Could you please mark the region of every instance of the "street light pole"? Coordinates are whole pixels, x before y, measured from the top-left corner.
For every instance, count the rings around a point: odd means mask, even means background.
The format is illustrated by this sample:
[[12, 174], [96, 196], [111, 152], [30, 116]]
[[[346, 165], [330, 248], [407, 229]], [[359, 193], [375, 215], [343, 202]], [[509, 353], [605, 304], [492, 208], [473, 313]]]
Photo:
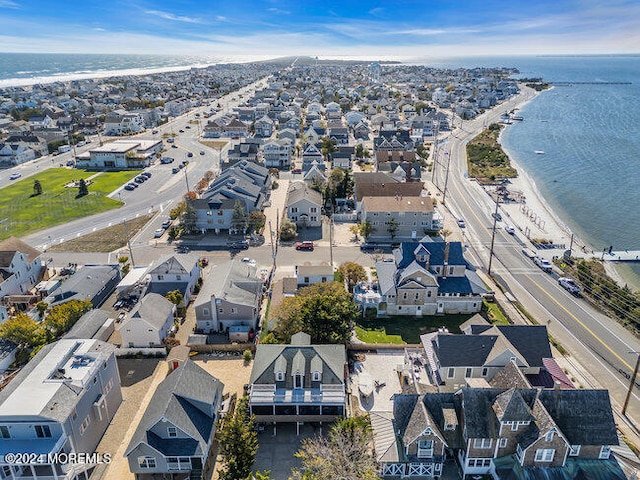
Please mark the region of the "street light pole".
[[123, 218], [123, 225], [124, 229], [130, 256], [132, 267], [136, 268], [135, 267], [135, 264], [133, 256], [133, 252], [130, 239], [129, 236], [126, 222], [126, 218]]
[[187, 194], [190, 191], [189, 186], [187, 172], [187, 166], [185, 166], [183, 170], [184, 171], [186, 186], [187, 190]]
[[495, 239], [497, 219], [499, 204], [499, 197], [496, 191], [496, 202], [495, 211], [493, 217], [493, 224], [491, 244], [490, 251], [490, 255], [488, 267], [488, 275], [491, 275], [491, 270]]
[[444, 187], [443, 191], [443, 195], [442, 204], [445, 205], [445, 204], [447, 189], [449, 174], [450, 164], [451, 160], [451, 156], [448, 151], [444, 153], [447, 157], [446, 171]]

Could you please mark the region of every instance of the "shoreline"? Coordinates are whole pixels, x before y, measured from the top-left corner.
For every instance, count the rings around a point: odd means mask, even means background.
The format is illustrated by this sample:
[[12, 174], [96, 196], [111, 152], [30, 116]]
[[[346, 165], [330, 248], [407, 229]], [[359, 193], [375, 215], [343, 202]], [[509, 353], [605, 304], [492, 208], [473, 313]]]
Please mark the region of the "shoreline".
[[[547, 238], [552, 240], [556, 243], [565, 243], [566, 249], [551, 249], [547, 251], [549, 258], [556, 255], [561, 256], [564, 250], [568, 249], [573, 234], [573, 241], [572, 256], [579, 258], [598, 257], [597, 253], [592, 245], [574, 233], [539, 190], [534, 179], [530, 176], [523, 164], [518, 161], [514, 153], [504, 146], [502, 139], [502, 134], [510, 125], [506, 125], [498, 137], [498, 142], [508, 157], [511, 165], [518, 171], [518, 177], [509, 180], [508, 190], [520, 193], [525, 197], [525, 203], [501, 204], [501, 208], [508, 214], [509, 220], [521, 234], [529, 233], [524, 237], [533, 238]], [[608, 275], [621, 286], [626, 284], [636, 288], [639, 288], [621, 275], [613, 264], [609, 262], [602, 262]], [[543, 92], [536, 92], [533, 97], [517, 105], [518, 110]]]

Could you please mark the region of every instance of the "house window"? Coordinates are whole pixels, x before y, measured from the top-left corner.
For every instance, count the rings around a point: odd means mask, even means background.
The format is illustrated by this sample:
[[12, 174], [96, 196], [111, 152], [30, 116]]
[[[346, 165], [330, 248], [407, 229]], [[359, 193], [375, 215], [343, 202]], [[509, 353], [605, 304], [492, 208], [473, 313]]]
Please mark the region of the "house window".
[[309, 211], [311, 212], [309, 213], [317, 213], [317, 207], [311, 207]]
[[158, 275], [158, 280], [164, 280], [164, 276], [162, 275]]
[[434, 444], [433, 440], [419, 440], [418, 443], [418, 451], [417, 456], [420, 458], [429, 458], [433, 456], [434, 448]]
[[468, 459], [468, 466], [471, 467], [481, 468], [482, 467], [489, 467], [491, 464], [491, 459], [487, 459], [477, 458], [478, 459], [470, 458], [472, 459]]
[[223, 210], [218, 210], [217, 213], [218, 216], [222, 216], [223, 214]]
[[294, 384], [294, 389], [300, 389], [304, 387], [303, 374], [299, 372], [298, 372], [293, 375]]
[[409, 293], [405, 292], [403, 294], [403, 299], [406, 300], [408, 296], [408, 294]]
[[452, 275], [454, 272], [454, 268], [455, 267], [451, 266], [449, 268], [449, 275]]
[[284, 381], [284, 372], [283, 372], [279, 371], [281, 372], [276, 372], [276, 381]]
[[87, 415], [83, 421], [79, 429], [81, 435], [85, 432], [89, 425], [91, 420], [90, 419], [89, 415]]
[[77, 416], [77, 412], [75, 408], [74, 408], [71, 413], [71, 416], [73, 420], [76, 420]]
[[419, 299], [419, 292], [416, 292], [415, 294], [415, 298], [416, 300]]
[[155, 458], [146, 456], [147, 457], [138, 457], [138, 461], [140, 469], [141, 468], [156, 468], [156, 462]]
[[552, 462], [555, 454], [555, 449], [537, 449], [535, 455], [535, 461], [538, 462]]
[[499, 443], [499, 448], [505, 448], [507, 445], [508, 438], [500, 438]]
[[471, 378], [472, 376], [472, 368], [466, 368], [465, 373], [465, 378]]
[[580, 452], [580, 445], [571, 445], [570, 449], [569, 456], [578, 456]]
[[167, 433], [168, 437], [177, 437], [177, 428], [175, 427], [167, 427]]
[[9, 428], [10, 427], [2, 425], [4, 426], [0, 426], [0, 438], [4, 439], [8, 439], [11, 438]]
[[485, 377], [487, 376], [488, 372], [488, 368], [484, 367], [482, 370], [482, 376]]
[[291, 213], [297, 213], [298, 211], [297, 207], [291, 207]]
[[484, 438], [480, 439], [474, 439], [474, 448], [485, 449], [491, 448], [492, 444], [492, 439], [490, 438]]
[[113, 379], [110, 379], [106, 385], [104, 389], [104, 395], [107, 395], [110, 391], [112, 389], [113, 385], [114, 384]]
[[447, 378], [454, 378], [455, 374], [455, 368], [449, 368], [447, 374]]
[[304, 278], [303, 282], [305, 283], [309, 283], [309, 277], [304, 277]]
[[181, 275], [176, 275], [176, 280], [179, 281], [181, 280]]
[[431, 298], [430, 297], [432, 296], [432, 292], [433, 291], [429, 290], [427, 292], [427, 297]]
[[321, 380], [321, 376], [320, 372], [316, 371], [315, 373], [314, 371], [312, 377], [313, 381], [319, 381]]
[[609, 459], [611, 451], [610, 448], [611, 447], [607, 445], [603, 445], [601, 448], [599, 456], [599, 459]]
[[208, 308], [203, 308], [203, 315], [208, 316], [209, 316], [209, 312]]
[[237, 308], [232, 307], [230, 310], [230, 313], [234, 314], [237, 313]]
[[549, 442], [553, 440], [554, 432], [555, 431], [551, 430], [545, 435], [545, 439], [548, 443]]
[[218, 307], [218, 313], [222, 314], [223, 312], [224, 314], [224, 308], [220, 307], [219, 309]]

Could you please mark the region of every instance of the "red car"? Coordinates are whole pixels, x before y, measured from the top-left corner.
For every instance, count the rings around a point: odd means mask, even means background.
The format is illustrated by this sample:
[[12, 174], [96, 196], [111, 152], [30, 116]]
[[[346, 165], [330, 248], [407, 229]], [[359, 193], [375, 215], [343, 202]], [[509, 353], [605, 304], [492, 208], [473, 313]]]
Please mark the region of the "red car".
[[296, 242], [295, 246], [296, 250], [308, 250], [313, 251], [314, 249], [314, 243], [311, 241], [304, 241], [302, 242]]

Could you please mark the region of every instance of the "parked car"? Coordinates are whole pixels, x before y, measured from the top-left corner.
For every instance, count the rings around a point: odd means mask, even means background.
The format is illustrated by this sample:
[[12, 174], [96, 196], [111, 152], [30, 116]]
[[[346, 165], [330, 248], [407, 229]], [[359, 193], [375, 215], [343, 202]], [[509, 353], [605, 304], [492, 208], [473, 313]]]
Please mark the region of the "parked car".
[[166, 139], [167, 143], [174, 143], [174, 138], [170, 137]]
[[460, 218], [457, 221], [458, 226], [461, 228], [466, 228], [466, 224], [464, 219]]
[[157, 128], [156, 130], [155, 128], [153, 131], [152, 129], [152, 134], [157, 134], [158, 132]]
[[143, 176], [147, 178], [147, 179], [151, 177], [153, 175], [149, 172], [143, 172], [139, 175], [142, 176]]
[[552, 271], [552, 266], [550, 262], [538, 256], [534, 257], [534, 261], [543, 271], [547, 273], [551, 273]]
[[227, 243], [227, 247], [234, 250], [242, 250], [247, 249], [249, 248], [249, 244], [247, 240], [241, 240], [239, 241], [235, 241], [229, 242]]
[[302, 242], [296, 242], [295, 246], [296, 250], [306, 250], [313, 251], [314, 249], [314, 243], [311, 241], [304, 241]]
[[73, 160], [69, 160], [66, 162], [66, 166], [74, 166], [74, 162]]
[[296, 168], [292, 170], [292, 173], [295, 174], [300, 174], [302, 173], [302, 169], [300, 168]]
[[136, 178], [135, 176], [134, 182], [141, 184], [145, 182], [146, 181], [146, 177], [138, 176]]
[[523, 248], [522, 251], [523, 254], [529, 258], [533, 259], [536, 258], [537, 255], [535, 251], [531, 249], [527, 248]]
[[511, 235], [515, 235], [515, 228], [513, 226], [507, 225], [505, 227], [506, 232], [510, 234]]
[[561, 286], [571, 293], [575, 295], [577, 295], [581, 290], [581, 288], [577, 285], [573, 279], [566, 277], [560, 277], [558, 280], [559, 285]]
[[200, 151], [200, 155], [205, 155], [205, 152], [204, 151]]
[[179, 133], [184, 133], [184, 131], [185, 130], [181, 129], [180, 128]]
[[124, 189], [130, 191], [135, 190], [135, 187], [134, 186], [130, 184], [126, 184], [124, 187]]
[[154, 231], [154, 238], [158, 238], [162, 236], [164, 233], [164, 229], [160, 228]]
[[172, 148], [178, 148], [178, 146], [174, 144], [173, 143]]
[[168, 229], [170, 225], [171, 227], [172, 221], [171, 219], [167, 219], [162, 222], [162, 228], [164, 229]]
[[173, 167], [172, 169], [172, 173], [175, 174], [179, 172], [181, 170], [177, 167]]
[[496, 219], [497, 221], [501, 221], [502, 219], [502, 217], [500, 213], [493, 212], [492, 214], [492, 218]]
[[193, 157], [193, 153], [192, 152], [188, 152], [187, 156], [189, 157]]
[[9, 178], [10, 180], [14, 180], [21, 177], [22, 175], [22, 174], [18, 172], [14, 172], [16, 173], [11, 174]]

